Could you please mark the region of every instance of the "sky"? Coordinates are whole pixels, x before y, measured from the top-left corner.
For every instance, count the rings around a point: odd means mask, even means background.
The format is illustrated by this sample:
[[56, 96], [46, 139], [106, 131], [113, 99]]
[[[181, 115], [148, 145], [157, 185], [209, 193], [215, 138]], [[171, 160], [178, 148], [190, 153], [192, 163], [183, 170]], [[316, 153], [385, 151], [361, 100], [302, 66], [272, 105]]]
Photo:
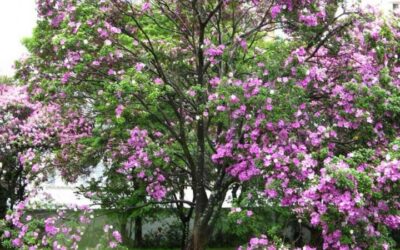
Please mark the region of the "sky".
[[36, 13], [35, 0], [0, 0], [0, 75], [5, 75], [12, 76], [13, 72], [13, 68], [12, 67], [15, 61], [22, 57], [27, 51], [21, 43], [23, 38], [31, 36], [36, 20]]

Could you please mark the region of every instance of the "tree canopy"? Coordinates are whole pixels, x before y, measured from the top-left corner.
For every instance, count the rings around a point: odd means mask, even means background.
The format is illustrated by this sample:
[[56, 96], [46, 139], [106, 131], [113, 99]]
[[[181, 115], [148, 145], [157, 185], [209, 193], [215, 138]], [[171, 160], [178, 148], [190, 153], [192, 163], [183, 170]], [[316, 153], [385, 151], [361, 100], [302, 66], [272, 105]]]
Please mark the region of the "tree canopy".
[[[104, 162], [106, 183], [95, 183], [84, 193], [89, 197], [102, 200], [103, 205], [130, 211], [148, 206], [166, 205], [175, 210], [186, 225], [182, 241], [185, 249], [205, 249], [228, 193], [242, 197], [232, 203], [248, 211], [247, 216], [252, 216], [252, 207], [274, 206], [290, 213], [298, 222], [316, 230], [322, 238], [322, 242], [311, 242], [308, 248], [339, 249], [388, 249], [395, 246], [390, 232], [400, 227], [399, 194], [400, 165], [398, 160], [400, 99], [399, 26], [398, 17], [385, 18], [372, 9], [351, 8], [341, 1], [319, 0], [294, 1], [290, 0], [265, 1], [225, 0], [154, 0], [141, 3], [119, 0], [39, 0], [38, 5], [39, 20], [32, 38], [24, 41], [32, 56], [17, 64], [17, 80], [26, 83], [34, 101], [55, 107], [57, 114], [49, 119], [65, 119], [64, 127], [58, 131], [55, 125], [43, 126], [53, 134], [61, 134], [57, 141], [55, 166], [69, 182], [79, 175], [87, 173], [99, 162]], [[276, 235], [270, 235], [267, 228], [247, 244], [247, 249], [275, 249], [288, 243]], [[103, 188], [114, 188], [123, 196], [116, 199], [104, 199]], [[32, 141], [43, 133], [32, 131]], [[282, 38], [276, 37], [276, 30], [285, 34]], [[193, 199], [187, 200], [187, 191], [193, 194]]]

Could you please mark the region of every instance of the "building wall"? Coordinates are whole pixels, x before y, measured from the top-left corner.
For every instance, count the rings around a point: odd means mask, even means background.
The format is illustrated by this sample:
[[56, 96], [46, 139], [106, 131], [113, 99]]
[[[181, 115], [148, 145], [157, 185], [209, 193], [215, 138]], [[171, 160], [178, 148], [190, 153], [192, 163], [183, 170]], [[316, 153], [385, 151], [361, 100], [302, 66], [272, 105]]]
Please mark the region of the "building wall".
[[346, 0], [346, 5], [348, 6], [352, 6], [350, 5], [360, 3], [362, 7], [371, 6], [377, 8], [384, 12], [386, 14], [390, 14], [394, 10], [398, 8], [400, 8], [400, 0]]
[[61, 205], [87, 205], [91, 204], [90, 200], [76, 194], [74, 193], [77, 191], [77, 187], [82, 185], [92, 178], [96, 179], [102, 176], [103, 170], [103, 165], [100, 163], [97, 167], [93, 168], [91, 175], [86, 177], [80, 178], [74, 183], [67, 183], [64, 181], [59, 173], [55, 173], [48, 181], [42, 185], [43, 191], [44, 193], [49, 194], [52, 198], [54, 203]]
[[398, 0], [362, 0], [362, 4], [365, 5], [370, 5], [376, 7], [380, 9], [386, 13], [388, 13], [392, 12], [395, 8], [399, 8], [400, 6], [400, 1]]

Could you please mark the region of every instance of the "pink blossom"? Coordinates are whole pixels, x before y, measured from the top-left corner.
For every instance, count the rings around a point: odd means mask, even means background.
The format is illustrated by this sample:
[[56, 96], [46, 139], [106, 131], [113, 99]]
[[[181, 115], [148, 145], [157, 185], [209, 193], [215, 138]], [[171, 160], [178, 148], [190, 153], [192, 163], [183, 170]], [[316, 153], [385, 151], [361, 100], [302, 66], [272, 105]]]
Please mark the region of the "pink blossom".
[[148, 12], [146, 11], [150, 10], [151, 6], [150, 2], [147, 2], [143, 3], [142, 7], [142, 11], [144, 12]]
[[122, 238], [121, 234], [117, 231], [113, 231], [113, 233], [112, 234], [115, 240], [120, 243], [122, 242]]
[[117, 118], [121, 117], [122, 114], [125, 108], [122, 104], [119, 104], [115, 110], [115, 113]]
[[135, 69], [139, 72], [141, 72], [145, 66], [146, 65], [142, 63], [138, 63], [135, 65]]
[[279, 14], [281, 11], [281, 6], [279, 5], [274, 5], [271, 9], [271, 17], [275, 19]]
[[158, 85], [162, 85], [163, 84], [163, 80], [160, 78], [156, 78], [154, 81], [155, 84]]
[[233, 103], [238, 103], [240, 101], [238, 97], [234, 95], [231, 95], [230, 98], [230, 102]]
[[210, 85], [213, 87], [217, 87], [220, 83], [221, 81], [219, 77], [215, 77], [210, 80]]
[[226, 107], [222, 105], [218, 105], [216, 109], [218, 111], [222, 112], [226, 110]]

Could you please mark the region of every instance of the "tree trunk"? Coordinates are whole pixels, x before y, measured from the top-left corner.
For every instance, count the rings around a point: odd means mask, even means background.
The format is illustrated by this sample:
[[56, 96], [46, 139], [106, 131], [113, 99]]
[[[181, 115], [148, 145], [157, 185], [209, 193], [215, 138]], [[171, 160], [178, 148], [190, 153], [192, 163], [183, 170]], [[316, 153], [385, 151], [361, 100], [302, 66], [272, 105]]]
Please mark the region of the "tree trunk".
[[184, 250], [185, 250], [186, 245], [188, 240], [189, 222], [190, 221], [182, 220], [181, 219], [182, 229], [181, 245], [181, 249]]
[[135, 246], [138, 247], [142, 247], [143, 245], [143, 236], [142, 231], [143, 223], [142, 218], [141, 216], [137, 216], [136, 218], [135, 216]]
[[205, 249], [212, 231], [206, 227], [202, 226], [195, 226], [193, 229], [188, 242], [185, 248], [187, 250], [203, 250]]
[[196, 208], [199, 208], [199, 210], [195, 210], [194, 223], [193, 227], [191, 231], [189, 239], [185, 248], [187, 250], [204, 250], [206, 247], [212, 235], [213, 231], [214, 225], [219, 217], [223, 202], [225, 198], [228, 187], [220, 189], [211, 195], [209, 200], [205, 204], [205, 205], [200, 202], [196, 203]]
[[7, 212], [7, 198], [8, 198], [6, 194], [7, 193], [6, 190], [0, 187], [0, 219], [4, 219]]
[[129, 235], [126, 228], [127, 224], [125, 216], [123, 216], [123, 218], [121, 220], [120, 225], [120, 229], [119, 229], [122, 236], [122, 237], [124, 244], [128, 244], [129, 240]]
[[207, 196], [205, 192], [200, 192], [196, 194], [198, 198], [196, 200], [194, 219], [194, 223], [190, 233], [189, 234], [189, 238], [186, 244], [185, 250], [204, 250], [208, 242], [209, 238], [211, 234], [210, 231], [212, 228], [208, 226], [208, 223], [210, 218], [209, 213], [211, 210], [208, 209], [213, 205], [208, 202]]
[[124, 245], [128, 246], [129, 247], [133, 247], [134, 245], [134, 243], [131, 237], [131, 235], [130, 230], [127, 230], [127, 226], [128, 224], [130, 228], [131, 227], [130, 222], [130, 220], [128, 220], [128, 217], [125, 213], [120, 220], [120, 230], [122, 237]]

